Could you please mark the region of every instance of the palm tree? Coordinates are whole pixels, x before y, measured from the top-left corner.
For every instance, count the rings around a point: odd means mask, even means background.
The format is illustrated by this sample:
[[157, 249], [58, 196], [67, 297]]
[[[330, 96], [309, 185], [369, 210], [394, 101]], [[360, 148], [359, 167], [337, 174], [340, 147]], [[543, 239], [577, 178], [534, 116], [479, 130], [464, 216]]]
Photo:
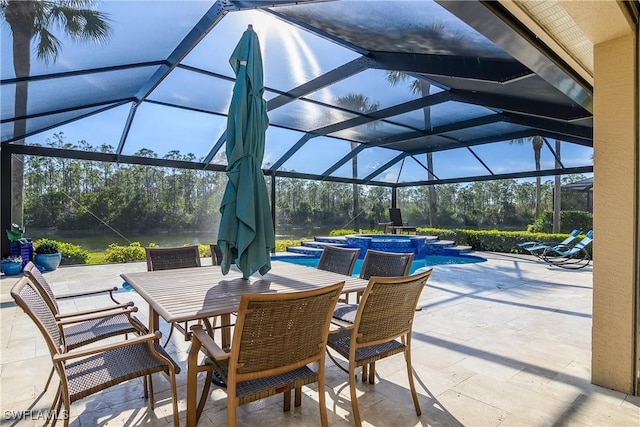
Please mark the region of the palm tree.
[[[438, 228], [437, 201], [437, 195], [435, 186], [428, 184], [429, 202], [429, 213], [430, 227]], [[419, 94], [423, 97], [429, 95], [431, 84], [426, 80], [414, 78], [408, 86], [413, 94]], [[403, 72], [395, 71], [388, 71], [386, 79], [393, 87], [411, 77]], [[431, 180], [435, 178], [433, 174], [433, 153], [430, 152], [426, 153], [428, 179]], [[423, 107], [423, 114], [425, 130], [431, 129], [431, 120], [430, 107]]]
[[[352, 93], [344, 96], [338, 97], [336, 103], [346, 109], [364, 114], [367, 114], [377, 110], [379, 106], [379, 102], [370, 101], [369, 98], [361, 94]], [[358, 184], [354, 183], [352, 186], [353, 192], [353, 215], [354, 229], [359, 229], [359, 218], [360, 214], [359, 199], [359, 191]], [[352, 160], [352, 176], [355, 180], [358, 176], [358, 168], [357, 155], [355, 155]], [[357, 143], [353, 142], [350, 142], [352, 152], [357, 147]], [[375, 122], [371, 124], [375, 126]]]
[[[541, 150], [544, 144], [544, 137], [540, 136], [536, 136], [529, 138], [523, 138], [511, 140], [509, 143], [512, 144], [524, 144], [528, 142], [531, 142], [534, 153], [536, 171], [539, 171], [541, 168]], [[541, 210], [541, 177], [537, 175], [536, 180], [536, 191], [535, 218], [538, 218]]]
[[[16, 79], [26, 78], [30, 75], [31, 61], [31, 41], [35, 40], [36, 57], [45, 62], [55, 62], [62, 47], [60, 40], [51, 32], [52, 28], [60, 28], [72, 38], [76, 40], [101, 42], [106, 40], [110, 31], [107, 15], [92, 9], [94, 0], [1, 0], [0, 4], [3, 17], [9, 25], [13, 36], [13, 62]], [[12, 222], [23, 224], [23, 181], [24, 169], [22, 156], [13, 156], [12, 163]], [[14, 122], [14, 136], [26, 134], [26, 120], [20, 119], [27, 115], [28, 83], [27, 79], [16, 82], [14, 116], [19, 119]], [[16, 144], [24, 144], [24, 138], [15, 141]]]

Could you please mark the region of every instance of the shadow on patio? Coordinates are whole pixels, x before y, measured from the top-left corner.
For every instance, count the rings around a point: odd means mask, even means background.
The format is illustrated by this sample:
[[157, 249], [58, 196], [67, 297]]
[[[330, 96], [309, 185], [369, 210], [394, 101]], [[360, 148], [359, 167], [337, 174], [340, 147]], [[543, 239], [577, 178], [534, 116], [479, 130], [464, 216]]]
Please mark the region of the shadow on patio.
[[[640, 399], [590, 384], [592, 281], [591, 267], [576, 272], [549, 267], [531, 257], [482, 252], [489, 261], [477, 264], [436, 266], [419, 303], [423, 310], [416, 313], [412, 358], [423, 415], [416, 417], [408, 388], [405, 366], [401, 358], [390, 358], [376, 364], [376, 385], [358, 384], [360, 410], [365, 425], [386, 426], [440, 425], [453, 426], [539, 426], [543, 425], [630, 426], [640, 424]], [[2, 345], [0, 378], [3, 425], [39, 425], [53, 398], [54, 390], [42, 393], [50, 365], [48, 350], [30, 320], [15, 305], [8, 294], [17, 277], [2, 277], [0, 311]], [[159, 376], [156, 382], [156, 409], [152, 413], [142, 395], [142, 381], [133, 380], [73, 404], [71, 408], [71, 425], [171, 425], [171, 404], [167, 382]], [[303, 406], [283, 414], [280, 395], [243, 406], [238, 413], [238, 424], [268, 426], [319, 425], [316, 388], [303, 388]], [[45, 275], [59, 293], [94, 286], [121, 286], [120, 273], [146, 270], [144, 263], [59, 268]], [[327, 402], [330, 425], [352, 425], [347, 376], [327, 361]], [[220, 426], [226, 424], [226, 391], [214, 387], [199, 426]], [[189, 345], [180, 335], [173, 337], [168, 350], [184, 369]], [[178, 377], [178, 392], [181, 423], [185, 422], [186, 368]], [[146, 322], [147, 308], [137, 293], [121, 290], [118, 294], [123, 301], [132, 300], [140, 307], [139, 317]], [[86, 298], [61, 307], [69, 311], [81, 304], [83, 310], [105, 302], [99, 298]]]

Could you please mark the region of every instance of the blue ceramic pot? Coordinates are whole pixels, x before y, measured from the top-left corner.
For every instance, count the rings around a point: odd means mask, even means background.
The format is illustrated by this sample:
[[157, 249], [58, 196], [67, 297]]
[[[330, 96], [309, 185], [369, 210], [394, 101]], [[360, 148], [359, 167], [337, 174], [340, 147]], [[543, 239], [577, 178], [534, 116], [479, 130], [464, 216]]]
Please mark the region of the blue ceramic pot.
[[11, 276], [16, 275], [20, 273], [22, 269], [22, 263], [20, 262], [2, 262], [1, 265], [2, 270], [5, 274], [6, 275]]
[[60, 264], [62, 255], [58, 253], [53, 254], [35, 254], [35, 264], [43, 267], [47, 271], [55, 270]]

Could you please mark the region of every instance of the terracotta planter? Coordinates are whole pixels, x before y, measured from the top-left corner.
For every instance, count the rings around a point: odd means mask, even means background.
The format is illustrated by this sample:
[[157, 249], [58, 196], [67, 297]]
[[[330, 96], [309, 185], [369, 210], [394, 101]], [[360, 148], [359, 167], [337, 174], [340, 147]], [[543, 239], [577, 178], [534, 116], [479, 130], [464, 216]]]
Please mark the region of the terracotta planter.
[[43, 267], [47, 271], [56, 270], [60, 264], [62, 255], [59, 253], [55, 253], [53, 254], [35, 254], [35, 264]]

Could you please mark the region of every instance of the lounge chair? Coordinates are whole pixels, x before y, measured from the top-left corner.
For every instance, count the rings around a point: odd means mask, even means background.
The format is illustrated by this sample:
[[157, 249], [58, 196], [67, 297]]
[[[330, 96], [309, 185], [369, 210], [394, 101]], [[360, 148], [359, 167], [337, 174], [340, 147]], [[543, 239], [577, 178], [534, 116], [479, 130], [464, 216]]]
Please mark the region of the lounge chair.
[[409, 233], [410, 232], [417, 233], [416, 227], [410, 226], [403, 221], [401, 211], [399, 208], [389, 208], [390, 222], [385, 228], [385, 232], [388, 228], [393, 233], [400, 233], [405, 232]]
[[531, 241], [522, 242], [517, 244], [518, 247], [538, 257], [541, 257], [545, 250], [558, 245], [568, 245], [572, 242], [578, 238], [582, 230], [580, 229], [574, 229], [566, 239], [561, 242], [553, 242]]
[[586, 249], [593, 241], [593, 232], [591, 229], [583, 239], [574, 246], [563, 245], [561, 244], [545, 249], [541, 257], [541, 259], [551, 265], [563, 268], [574, 269], [584, 268], [590, 263], [591, 257], [589, 253]]

